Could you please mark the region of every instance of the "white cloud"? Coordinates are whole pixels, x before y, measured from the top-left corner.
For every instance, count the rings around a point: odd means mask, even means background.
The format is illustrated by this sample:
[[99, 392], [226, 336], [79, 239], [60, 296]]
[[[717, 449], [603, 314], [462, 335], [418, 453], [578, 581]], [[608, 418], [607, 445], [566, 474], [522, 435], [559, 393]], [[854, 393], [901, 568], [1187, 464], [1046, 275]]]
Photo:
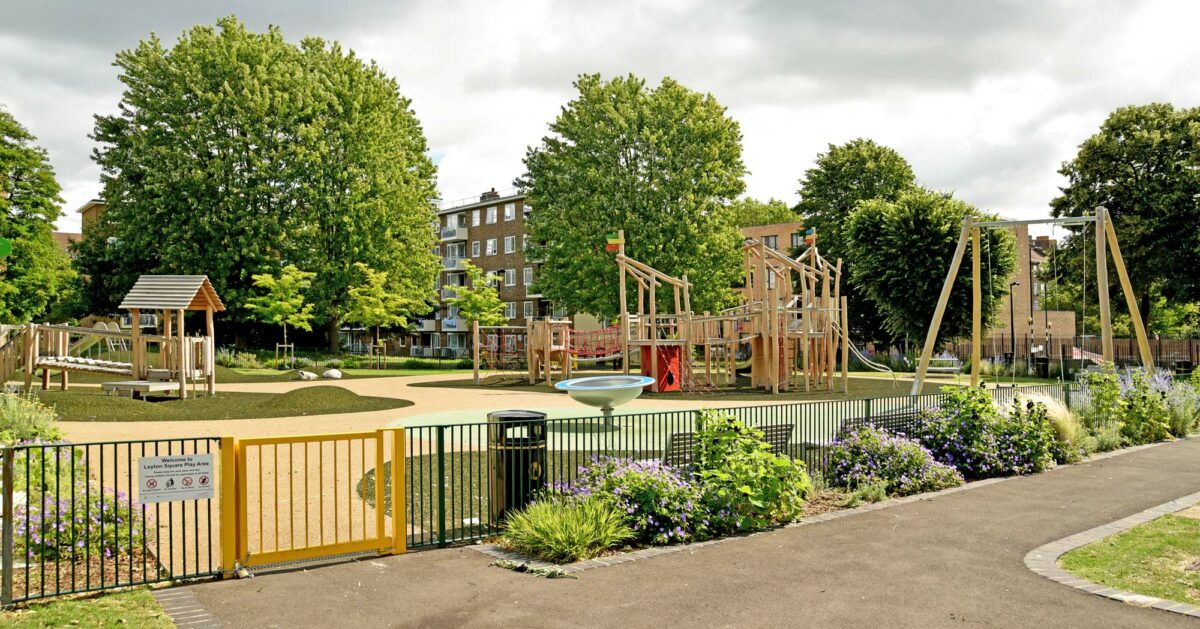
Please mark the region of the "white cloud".
[[546, 125], [572, 95], [571, 81], [579, 72], [636, 73], [653, 83], [666, 74], [697, 90], [712, 92], [742, 125], [750, 194], [794, 201], [798, 178], [825, 145], [863, 136], [893, 146], [910, 160], [921, 181], [1013, 218], [1043, 215], [1061, 180], [1055, 170], [1116, 106], [1159, 100], [1192, 107], [1200, 96], [1192, 71], [1200, 60], [1200, 43], [1191, 35], [1200, 7], [1182, 0], [1111, 3], [1066, 0], [1059, 2], [780, 2], [677, 0], [668, 3], [621, 0], [606, 3], [457, 1], [336, 5], [322, 2], [162, 3], [145, 0], [108, 5], [56, 1], [20, 2], [0, 30], [0, 100], [35, 133], [50, 152], [64, 190], [68, 215], [59, 224], [68, 230], [78, 226], [72, 210], [97, 193], [99, 172], [90, 161], [92, 114], [114, 110], [121, 89], [111, 63], [116, 52], [155, 30], [169, 43], [187, 26], [237, 12], [255, 30], [275, 22], [293, 41], [310, 34], [338, 40], [385, 67], [412, 99], [439, 164], [439, 184], [446, 200], [471, 195], [491, 187], [505, 188], [521, 173], [523, 152], [546, 133]]

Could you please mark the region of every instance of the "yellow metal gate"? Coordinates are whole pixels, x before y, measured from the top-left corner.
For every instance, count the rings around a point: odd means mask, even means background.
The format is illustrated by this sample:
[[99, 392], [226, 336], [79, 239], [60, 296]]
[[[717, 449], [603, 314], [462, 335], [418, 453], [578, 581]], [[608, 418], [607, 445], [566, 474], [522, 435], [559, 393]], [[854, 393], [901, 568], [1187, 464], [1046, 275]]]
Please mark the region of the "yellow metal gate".
[[405, 430], [401, 428], [364, 432], [238, 439], [224, 438], [222, 445], [223, 469], [234, 469], [233, 481], [222, 483], [223, 503], [237, 506], [222, 512], [222, 532], [233, 533], [224, 538], [222, 565], [229, 571], [235, 564], [250, 567], [368, 552], [397, 553], [405, 552]]

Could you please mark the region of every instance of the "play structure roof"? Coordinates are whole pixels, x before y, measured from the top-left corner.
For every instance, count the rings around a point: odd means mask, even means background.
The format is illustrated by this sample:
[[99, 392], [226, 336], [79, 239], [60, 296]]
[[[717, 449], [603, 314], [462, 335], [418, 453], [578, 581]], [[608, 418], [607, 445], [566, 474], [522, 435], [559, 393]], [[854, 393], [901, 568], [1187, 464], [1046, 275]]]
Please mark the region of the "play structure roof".
[[206, 276], [202, 275], [141, 275], [119, 305], [121, 309], [174, 310], [206, 310], [210, 308], [216, 312], [224, 311], [225, 307]]

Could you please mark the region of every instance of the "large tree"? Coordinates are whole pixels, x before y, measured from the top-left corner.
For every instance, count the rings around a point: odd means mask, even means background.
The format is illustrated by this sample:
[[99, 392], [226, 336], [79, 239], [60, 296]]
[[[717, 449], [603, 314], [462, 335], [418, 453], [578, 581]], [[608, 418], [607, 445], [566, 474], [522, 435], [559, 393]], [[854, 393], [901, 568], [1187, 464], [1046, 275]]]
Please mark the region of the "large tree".
[[[731, 204], [735, 217], [735, 225], [740, 228], [795, 222], [799, 221], [799, 216], [781, 200], [772, 198], [764, 202], [750, 197], [744, 197]], [[786, 254], [786, 248], [791, 246], [791, 242], [780, 244]]]
[[[983, 216], [976, 208], [949, 195], [918, 188], [901, 193], [895, 201], [873, 200], [860, 203], [847, 222], [846, 233], [850, 256], [854, 259], [853, 278], [871, 303], [882, 315], [887, 331], [896, 338], [918, 344], [922, 343], [933, 316], [936, 304], [961, 233], [962, 221], [969, 216]], [[1015, 267], [1015, 242], [1010, 230], [986, 229], [982, 231], [982, 256], [990, 256], [990, 263], [981, 268], [984, 327], [990, 327], [994, 321], [1001, 299], [1008, 291], [1008, 279]], [[971, 248], [968, 244], [940, 329], [938, 342], [969, 336], [971, 317]]]
[[0, 323], [23, 323], [43, 315], [69, 292], [74, 278], [67, 256], [53, 239], [54, 222], [61, 216], [61, 190], [44, 149], [36, 145], [34, 136], [4, 109], [0, 107], [0, 237], [11, 241], [11, 254], [0, 259]]
[[802, 217], [806, 227], [816, 228], [817, 245], [822, 254], [829, 259], [842, 258], [844, 271], [843, 292], [848, 297], [851, 338], [862, 341], [887, 341], [894, 340], [884, 323], [882, 314], [869, 303], [853, 273], [856, 260], [848, 254], [850, 249], [845, 230], [851, 214], [861, 202], [873, 200], [894, 201], [903, 193], [916, 187], [917, 183], [911, 166], [896, 150], [867, 139], [859, 138], [840, 145], [829, 144], [827, 151], [818, 155], [813, 166], [806, 171], [800, 181], [800, 200], [795, 209]]
[[80, 265], [90, 278], [88, 296], [94, 311], [108, 311], [141, 272], [208, 274], [237, 318], [246, 319], [246, 300], [253, 294], [252, 277], [291, 264], [315, 274], [309, 294], [317, 320], [328, 325], [330, 344], [336, 344], [336, 330], [348, 307], [348, 290], [358, 279], [355, 262], [387, 274], [390, 289], [417, 301], [431, 294], [438, 270], [432, 230], [435, 172], [419, 122], [393, 79], [336, 44], [309, 37], [298, 46], [287, 42], [277, 28], [254, 34], [231, 16], [212, 27], [198, 26], [186, 31], [171, 49], [154, 36], [116, 57], [125, 89], [117, 115], [97, 116], [94, 134], [108, 208], [87, 245], [80, 248]]
[[[1076, 157], [1064, 163], [1059, 171], [1069, 182], [1051, 203], [1054, 216], [1079, 216], [1093, 213], [1097, 206], [1106, 206], [1117, 230], [1121, 248], [1143, 314], [1149, 319], [1159, 292], [1175, 301], [1200, 301], [1200, 208], [1200, 108], [1176, 109], [1170, 104], [1153, 104], [1121, 108], [1109, 115], [1098, 132], [1083, 142]], [[1068, 239], [1065, 254], [1081, 258], [1093, 244], [1090, 227], [1086, 234]], [[1109, 276], [1115, 282], [1115, 272]]]
[[528, 203], [535, 208], [527, 224], [532, 258], [542, 262], [537, 288], [546, 298], [571, 310], [609, 317], [619, 312], [617, 267], [605, 249], [606, 235], [625, 229], [628, 255], [673, 276], [687, 275], [692, 284], [692, 306], [695, 311], [714, 310], [733, 302], [731, 287], [740, 276], [740, 238], [730, 203], [744, 190], [740, 127], [711, 95], [697, 93], [668, 78], [652, 89], [634, 75], [604, 81], [598, 75], [583, 75], [574, 83], [579, 95], [565, 106], [538, 147], [530, 148], [525, 158], [526, 174], [515, 183], [526, 190]]

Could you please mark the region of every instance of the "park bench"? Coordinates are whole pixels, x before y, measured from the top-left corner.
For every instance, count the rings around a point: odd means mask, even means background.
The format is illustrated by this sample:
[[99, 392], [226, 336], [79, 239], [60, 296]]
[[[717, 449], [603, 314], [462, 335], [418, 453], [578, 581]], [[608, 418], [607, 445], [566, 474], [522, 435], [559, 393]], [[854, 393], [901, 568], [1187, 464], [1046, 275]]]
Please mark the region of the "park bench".
[[961, 360], [956, 357], [935, 357], [930, 359], [929, 365], [927, 371], [937, 373], [957, 373], [961, 371], [963, 364]]
[[[662, 462], [665, 466], [678, 467], [685, 467], [690, 466], [698, 443], [695, 432], [680, 432], [669, 435], [667, 444], [664, 450]], [[763, 439], [770, 447], [771, 453], [789, 455], [789, 447], [794, 428], [792, 423], [786, 424], [776, 424], [755, 427], [764, 432]]]

